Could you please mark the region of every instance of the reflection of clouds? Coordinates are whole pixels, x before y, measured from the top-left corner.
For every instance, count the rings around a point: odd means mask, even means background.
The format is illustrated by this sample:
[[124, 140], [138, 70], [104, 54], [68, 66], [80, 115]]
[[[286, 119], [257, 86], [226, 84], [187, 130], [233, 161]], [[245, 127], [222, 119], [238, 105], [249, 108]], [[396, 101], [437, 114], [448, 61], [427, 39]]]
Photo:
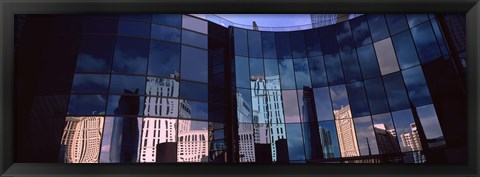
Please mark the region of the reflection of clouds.
[[388, 38], [374, 43], [375, 49], [377, 55], [377, 59], [379, 64], [382, 75], [388, 74], [397, 71], [399, 71], [399, 69], [396, 57], [392, 43], [390, 38]]
[[104, 123], [103, 133], [101, 150], [100, 159], [100, 163], [106, 163], [110, 162], [110, 147], [111, 139], [113, 128], [113, 117], [106, 117]]
[[281, 59], [283, 60], [279, 60], [279, 67], [281, 78], [281, 83], [283, 88], [284, 86], [284, 89], [292, 88], [294, 87], [293, 85], [295, 82], [293, 70], [293, 66], [292, 59]]
[[297, 99], [296, 90], [289, 90], [287, 91], [282, 91], [282, 95], [283, 99], [282, 101], [284, 105], [285, 117], [287, 123], [292, 122], [298, 122], [300, 121], [298, 105], [297, 104]]
[[341, 108], [343, 105], [344, 107], [346, 106], [350, 103], [348, 103], [347, 93], [344, 85], [338, 85], [340, 86], [336, 86], [330, 87], [330, 91], [332, 100], [332, 105], [335, 110], [337, 110]]
[[105, 68], [109, 68], [109, 64], [106, 63], [105, 59], [100, 58], [96, 58], [88, 54], [84, 53], [79, 53], [77, 58], [78, 58], [76, 67], [77, 67], [78, 70], [83, 71], [101, 71], [107, 69]]
[[115, 53], [115, 65], [114, 65], [116, 72], [121, 72], [136, 73], [141, 74], [146, 71], [145, 70], [147, 58], [142, 56], [139, 56], [123, 50], [124, 49], [118, 48], [117, 49]]
[[356, 41], [360, 41], [360, 44], [366, 44], [371, 42], [371, 38], [370, 40], [369, 35], [368, 25], [366, 21], [362, 20], [363, 21], [354, 28], [353, 29], [353, 34], [357, 34], [355, 36]]
[[436, 115], [433, 105], [428, 105], [421, 107], [417, 108], [418, 114], [427, 139], [431, 139], [443, 136], [443, 134]]
[[303, 86], [311, 87], [310, 78], [309, 68], [308, 64], [307, 59], [298, 59], [294, 61], [295, 73], [295, 75], [297, 83], [297, 88], [303, 88]]
[[[349, 42], [348, 39], [351, 39], [351, 35], [350, 26], [348, 22], [344, 22], [344, 23], [336, 27], [338, 31], [342, 31], [339, 33], [337, 33], [336, 38], [337, 36], [337, 41], [342, 42]], [[342, 47], [344, 49], [348, 47], [347, 45], [343, 46], [339, 46]], [[340, 29], [338, 29], [338, 28], [342, 28]]]

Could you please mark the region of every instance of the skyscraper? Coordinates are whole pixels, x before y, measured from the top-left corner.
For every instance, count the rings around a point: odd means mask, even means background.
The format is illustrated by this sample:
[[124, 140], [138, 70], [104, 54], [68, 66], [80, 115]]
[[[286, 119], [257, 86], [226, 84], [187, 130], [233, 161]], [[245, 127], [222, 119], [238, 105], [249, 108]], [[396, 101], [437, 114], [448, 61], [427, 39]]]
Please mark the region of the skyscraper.
[[332, 136], [330, 131], [322, 127], [319, 127], [319, 130], [320, 140], [322, 144], [322, 150], [324, 159], [325, 158], [333, 158], [334, 156], [333, 144], [331, 135]]
[[395, 153], [400, 151], [397, 141], [396, 133], [395, 129], [388, 127], [384, 124], [374, 124], [374, 131], [376, 136], [378, 149], [380, 154]]
[[407, 147], [411, 148], [411, 151], [413, 151], [414, 162], [417, 163], [425, 163], [426, 160], [425, 157], [422, 152], [422, 149], [420, 137], [418, 133], [417, 127], [416, 127], [415, 123], [412, 123], [410, 124], [411, 132], [407, 133], [403, 133], [401, 136], [402, 142], [405, 147]]
[[343, 157], [350, 157], [359, 156], [360, 154], [357, 141], [356, 134], [352, 117], [350, 108], [350, 104], [346, 106], [342, 106], [342, 108], [338, 110], [334, 110], [335, 120], [337, 131], [340, 149], [341, 155]]
[[65, 156], [64, 163], [98, 163], [103, 127], [104, 120], [104, 116], [94, 116], [90, 117], [84, 116], [86, 117], [66, 117], [66, 123], [63, 134], [62, 139], [62, 145], [66, 146]]

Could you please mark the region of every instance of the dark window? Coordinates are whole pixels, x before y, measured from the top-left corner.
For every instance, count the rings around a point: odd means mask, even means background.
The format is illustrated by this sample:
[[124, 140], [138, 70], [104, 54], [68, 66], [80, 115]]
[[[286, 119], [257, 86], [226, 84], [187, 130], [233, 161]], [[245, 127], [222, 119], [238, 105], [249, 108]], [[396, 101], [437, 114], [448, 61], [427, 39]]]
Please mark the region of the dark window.
[[221, 40], [223, 41], [227, 39], [228, 28], [226, 28], [218, 24], [212, 23], [214, 22], [209, 22], [208, 25], [208, 35], [211, 37], [213, 37], [219, 40]]
[[360, 70], [359, 63], [357, 58], [357, 54], [355, 49], [347, 51], [342, 51], [340, 54], [341, 61], [342, 63], [345, 80], [347, 83], [350, 82], [358, 81], [362, 79], [362, 75]]
[[361, 16], [351, 20], [350, 23], [351, 28], [354, 40], [357, 47], [358, 47], [373, 43], [372, 42], [372, 38], [371, 40], [370, 32], [367, 21], [365, 16]]
[[117, 31], [118, 19], [112, 19], [97, 17], [89, 18], [91, 17], [86, 17], [83, 22], [83, 26], [82, 33], [86, 33], [105, 34], [116, 34]]
[[378, 63], [379, 63], [381, 74], [384, 75], [398, 71], [399, 71], [399, 67], [397, 61], [394, 49], [390, 38], [389, 38], [382, 40], [375, 43], [374, 44], [375, 49]]
[[290, 161], [297, 160], [305, 160], [305, 153], [303, 140], [301, 124], [287, 124], [286, 127], [286, 134], [288, 135], [287, 139], [289, 159]]
[[372, 124], [372, 121], [370, 116], [367, 116], [363, 117], [355, 118], [354, 121], [358, 145], [359, 150], [361, 156], [365, 156], [379, 154], [377, 143], [375, 135]]
[[294, 75], [293, 64], [292, 59], [279, 59], [279, 67], [281, 83], [281, 88], [284, 89], [294, 89], [296, 88], [295, 83], [295, 79]]
[[377, 61], [373, 45], [368, 45], [361, 47], [357, 48], [357, 52], [360, 66], [361, 68], [362, 74], [364, 79], [372, 78], [373, 77], [380, 76], [380, 70]]
[[422, 64], [427, 63], [440, 57], [441, 57], [441, 52], [438, 46], [431, 26], [430, 23], [423, 23], [411, 29], [412, 34], [414, 42], [415, 42], [419, 56], [420, 59]]
[[181, 34], [179, 33], [181, 33], [180, 29], [160, 25], [152, 24], [152, 32], [151, 37], [152, 39], [156, 39], [174, 42], [180, 42]]
[[395, 111], [408, 108], [409, 106], [408, 96], [407, 96], [404, 83], [400, 72], [396, 72], [398, 73], [395, 73], [384, 76], [384, 83], [390, 107], [391, 111]]
[[442, 53], [444, 57], [448, 57], [449, 55], [449, 53], [447, 47], [443, 38], [442, 31], [441, 33], [440, 28], [438, 24], [436, 19], [432, 19], [431, 22], [436, 37]]
[[249, 55], [250, 57], [261, 58], [262, 58], [262, 48], [261, 33], [257, 31], [248, 31], [248, 37]]
[[427, 14], [406, 14], [407, 20], [408, 18], [408, 23], [410, 27], [411, 28], [423, 22], [428, 20], [428, 18]]
[[411, 36], [410, 31], [405, 31], [393, 37], [392, 40], [398, 60], [401, 69], [404, 69], [412, 67], [419, 64], [418, 56], [417, 55], [413, 41]]
[[350, 23], [347, 21], [346, 21], [339, 24], [336, 24], [336, 36], [338, 43], [339, 48], [341, 51], [345, 50], [349, 50], [353, 48], [354, 48], [354, 44], [352, 34], [350, 27]]
[[148, 40], [132, 38], [118, 37], [116, 43], [116, 45], [113, 66], [113, 72], [116, 73], [140, 74], [146, 74], [147, 57], [148, 59], [149, 42]]
[[152, 40], [150, 44], [150, 53], [148, 67], [148, 75], [155, 75], [167, 77], [172, 77], [173, 74], [181, 72], [179, 67], [180, 63], [180, 45], [166, 42], [156, 41]]
[[198, 33], [186, 30], [182, 30], [182, 43], [205, 49], [208, 48], [208, 37], [205, 35]]
[[264, 71], [263, 60], [261, 59], [254, 58], [250, 58], [250, 76], [264, 76]]
[[294, 59], [293, 62], [295, 71], [296, 85], [297, 89], [302, 89], [306, 87], [310, 88], [312, 87], [311, 84], [309, 68], [309, 64], [307, 58], [304, 58], [300, 59]]
[[425, 106], [417, 107], [416, 110], [424, 131], [426, 138], [427, 138], [427, 142], [429, 142], [429, 147], [433, 147], [443, 145], [445, 144], [445, 141], [443, 137], [442, 129], [439, 123], [435, 109], [433, 105], [427, 105]]
[[333, 111], [331, 103], [329, 90], [327, 86], [322, 88], [314, 88], [313, 90], [314, 94], [314, 98], [316, 109], [317, 117], [318, 121], [330, 120], [334, 120], [333, 117]]
[[416, 107], [421, 106], [428, 104], [431, 104], [431, 100], [429, 91], [423, 74], [422, 70], [423, 69], [419, 66], [403, 71], [402, 72], [402, 73], [406, 87], [407, 88], [409, 97], [412, 102]]
[[327, 78], [325, 70], [325, 65], [324, 60], [322, 56], [318, 56], [316, 57], [311, 57], [309, 58], [309, 62], [311, 77], [313, 87], [317, 88], [319, 87], [323, 87], [328, 85]]
[[403, 31], [409, 29], [408, 24], [404, 14], [386, 14], [386, 18], [390, 32], [390, 33], [392, 36]]
[[113, 56], [114, 42], [114, 38], [110, 37], [96, 36], [83, 36], [80, 48], [78, 52], [77, 60], [76, 65], [76, 72], [96, 72], [107, 73], [111, 72], [111, 65]]
[[387, 98], [385, 94], [384, 86], [381, 78], [373, 78], [375, 79], [365, 80], [365, 87], [367, 92], [370, 108], [372, 114], [375, 114], [389, 112], [389, 108]]
[[282, 99], [285, 115], [285, 123], [296, 123], [300, 122], [300, 114], [298, 105], [297, 92], [296, 90], [283, 90], [282, 93]]
[[322, 51], [324, 55], [333, 53], [338, 52], [338, 49], [336, 36], [335, 29], [335, 25], [332, 25], [324, 27], [318, 29], [320, 40], [321, 45], [322, 43]]
[[323, 157], [327, 159], [330, 158], [339, 158], [340, 156], [340, 152], [337, 134], [335, 121], [323, 121], [318, 123], [319, 125], [319, 132], [323, 153]]
[[249, 62], [248, 58], [239, 56], [236, 56], [235, 59], [235, 64], [236, 86], [239, 87], [246, 88], [250, 88], [249, 68]]
[[73, 81], [72, 88], [72, 93], [93, 93], [106, 94], [108, 93], [108, 89], [110, 77], [110, 75], [88, 74], [75, 74]]
[[152, 21], [153, 23], [167, 25], [177, 27], [181, 27], [181, 20], [182, 15], [178, 14], [153, 14], [152, 17]]
[[318, 56], [322, 55], [322, 53], [320, 41], [318, 33], [316, 29], [311, 29], [313, 30], [308, 30], [304, 32], [305, 36], [305, 43], [308, 56]]
[[367, 15], [369, 27], [371, 33], [372, 39], [374, 42], [387, 38], [389, 35], [389, 33], [387, 25], [383, 14], [370, 14], [368, 15]]
[[207, 83], [208, 81], [208, 52], [204, 50], [190, 47], [186, 46], [182, 46], [181, 69], [181, 78], [183, 79], [202, 82]]
[[208, 86], [205, 84], [195, 83], [191, 82], [181, 81], [180, 84], [180, 97], [185, 99], [189, 99], [201, 101], [208, 101], [208, 95], [209, 97], [208, 90]]
[[108, 115], [132, 115], [139, 116], [143, 115], [145, 102], [144, 104], [144, 97], [136, 95], [125, 95], [119, 96], [115, 95], [111, 95], [108, 97], [107, 114]]
[[111, 75], [110, 93], [119, 94], [138, 94], [143, 95], [145, 92], [145, 77], [143, 76], [133, 76], [115, 75]]
[[119, 18], [122, 19], [126, 19], [140, 21], [150, 22], [152, 18], [153, 17], [149, 14], [128, 14], [124, 15], [120, 15]]
[[364, 86], [362, 82], [356, 82], [345, 85], [348, 92], [350, 106], [351, 108], [351, 112], [353, 117], [358, 117], [362, 116], [369, 115], [369, 109], [366, 95]]
[[141, 22], [127, 21], [123, 20], [119, 20], [118, 27], [118, 34], [120, 35], [136, 37], [148, 38], [150, 35], [150, 24], [148, 23]]
[[243, 29], [238, 28], [234, 28], [234, 38], [235, 55], [248, 56], [248, 54], [247, 31]]
[[223, 63], [223, 57], [225, 54], [226, 42], [222, 41], [212, 37], [208, 37], [208, 45], [209, 55], [213, 54], [216, 55], [220, 56], [222, 57], [218, 59], [220, 60], [216, 60], [211, 63], [215, 65], [218, 64]]
[[71, 95], [70, 98], [67, 115], [99, 115], [105, 112], [105, 108], [107, 99], [107, 96], [103, 95]]
[[263, 53], [263, 57], [266, 58], [277, 58], [276, 48], [275, 37], [275, 33], [271, 32], [263, 32], [261, 33], [262, 39]]
[[292, 56], [290, 44], [290, 40], [289, 33], [285, 32], [277, 32], [279, 33], [275, 33], [276, 40], [277, 55], [279, 59], [283, 59], [292, 58]]
[[329, 85], [336, 85], [344, 83], [344, 78], [341, 63], [338, 53], [334, 54], [324, 55], [326, 69], [327, 73], [327, 77], [329, 82]]
[[184, 114], [183, 118], [181, 113], [180, 116], [182, 118], [196, 119], [201, 120], [208, 120], [208, 119], [209, 110], [208, 103], [194, 101], [186, 100], [182, 100], [179, 102], [182, 102], [187, 103], [190, 109], [190, 116], [185, 116]]
[[292, 54], [293, 58], [302, 58], [306, 57], [306, 52], [304, 36], [304, 32], [302, 31], [299, 31], [295, 32], [291, 32], [290, 34], [291, 44]]

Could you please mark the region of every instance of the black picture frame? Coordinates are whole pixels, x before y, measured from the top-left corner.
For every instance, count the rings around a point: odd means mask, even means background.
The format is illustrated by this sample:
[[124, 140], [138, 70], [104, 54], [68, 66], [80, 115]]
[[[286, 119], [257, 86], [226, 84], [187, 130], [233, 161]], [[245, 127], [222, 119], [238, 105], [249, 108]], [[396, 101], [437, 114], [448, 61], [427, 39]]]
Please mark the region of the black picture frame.
[[[230, 0], [212, 0], [207, 2], [196, 0], [168, 0], [164, 1], [142, 0], [120, 0], [116, 1], [94, 0], [0, 0], [0, 7], [1, 18], [0, 23], [0, 82], [2, 86], [0, 93], [0, 173], [2, 177], [21, 176], [168, 176], [350, 176], [354, 175], [365, 176], [479, 176], [478, 163], [479, 155], [478, 126], [478, 112], [479, 50], [480, 37], [479, 32], [480, 3], [476, 0], [370, 0], [366, 1], [350, 0], [319, 0], [315, 1], [301, 0], [294, 1], [280, 0], [250, 0], [246, 1]], [[168, 164], [48, 164], [14, 163], [14, 119], [14, 72], [13, 68], [14, 60], [14, 14], [77, 14], [100, 13], [104, 14], [113, 13], [347, 13], [466, 13], [467, 24], [468, 102], [468, 163], [463, 165], [440, 164], [416, 165], [399, 165], [381, 164], [377, 165], [359, 164], [195, 164], [188, 163]]]

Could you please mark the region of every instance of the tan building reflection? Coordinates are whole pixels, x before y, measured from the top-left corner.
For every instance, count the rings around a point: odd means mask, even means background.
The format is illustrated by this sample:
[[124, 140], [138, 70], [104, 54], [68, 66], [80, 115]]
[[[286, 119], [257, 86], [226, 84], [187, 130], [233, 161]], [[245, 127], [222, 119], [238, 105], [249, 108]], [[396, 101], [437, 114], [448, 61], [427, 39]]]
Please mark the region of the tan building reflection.
[[104, 121], [104, 117], [98, 116], [92, 116], [90, 117], [66, 117], [66, 125], [63, 132], [61, 144], [65, 146], [65, 152], [64, 163], [98, 163], [99, 156], [100, 150], [100, 146], [103, 129]]
[[192, 124], [191, 126], [192, 121], [188, 120], [179, 120], [179, 126], [184, 128], [179, 128], [178, 137], [177, 162], [208, 162], [208, 129], [202, 130], [192, 130]]
[[338, 110], [334, 110], [335, 121], [337, 130], [339, 144], [340, 148], [341, 156], [344, 157], [350, 157], [359, 156], [360, 154], [358, 147], [354, 125], [350, 108], [350, 106], [348, 105]]

